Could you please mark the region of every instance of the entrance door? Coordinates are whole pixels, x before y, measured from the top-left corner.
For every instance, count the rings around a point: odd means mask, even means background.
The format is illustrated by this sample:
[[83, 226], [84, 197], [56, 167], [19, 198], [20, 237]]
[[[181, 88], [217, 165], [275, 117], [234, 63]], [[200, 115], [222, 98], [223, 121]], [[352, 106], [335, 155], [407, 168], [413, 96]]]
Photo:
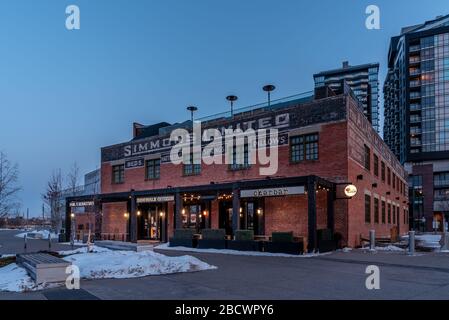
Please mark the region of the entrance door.
[[149, 239], [154, 240], [160, 240], [161, 230], [161, 225], [159, 213], [160, 209], [158, 206], [153, 206], [149, 208], [148, 217], [148, 225]]
[[225, 229], [226, 233], [226, 235], [233, 235], [232, 224], [232, 202], [226, 202], [224, 201], [219, 203], [219, 228], [221, 229]]

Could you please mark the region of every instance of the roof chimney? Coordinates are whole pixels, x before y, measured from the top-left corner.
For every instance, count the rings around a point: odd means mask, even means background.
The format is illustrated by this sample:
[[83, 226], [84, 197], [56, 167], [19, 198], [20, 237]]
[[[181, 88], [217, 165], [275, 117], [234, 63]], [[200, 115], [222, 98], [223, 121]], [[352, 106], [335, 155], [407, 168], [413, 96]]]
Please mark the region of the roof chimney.
[[348, 68], [349, 66], [349, 62], [347, 61], [343, 61], [342, 66], [343, 64], [343, 68]]

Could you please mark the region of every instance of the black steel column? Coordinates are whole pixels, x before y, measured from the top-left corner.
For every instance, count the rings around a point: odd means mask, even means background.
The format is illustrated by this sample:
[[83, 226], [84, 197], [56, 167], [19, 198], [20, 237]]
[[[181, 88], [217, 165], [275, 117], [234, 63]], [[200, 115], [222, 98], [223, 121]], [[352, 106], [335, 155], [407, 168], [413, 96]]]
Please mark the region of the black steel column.
[[66, 207], [65, 226], [65, 240], [66, 242], [70, 242], [71, 240], [70, 235], [71, 237], [71, 225], [72, 223], [70, 202], [66, 200]]
[[335, 191], [333, 186], [327, 193], [327, 228], [331, 230], [332, 237], [334, 234], [335, 224], [334, 211]]
[[175, 194], [175, 229], [181, 229], [182, 227], [182, 200], [181, 195], [179, 191], [178, 190]]
[[130, 201], [131, 202], [129, 216], [130, 214], [130, 242], [135, 243], [137, 243], [137, 217], [136, 202], [136, 198], [133, 191], [132, 191]]
[[233, 200], [232, 205], [233, 203], [232, 218], [232, 225], [233, 235], [235, 235], [235, 233], [240, 227], [240, 192], [238, 184], [234, 184], [233, 187]]
[[95, 218], [94, 216], [95, 226], [95, 231], [94, 229], [95, 236], [95, 240], [102, 240], [102, 203], [97, 199], [95, 199], [94, 210]]
[[312, 252], [317, 249], [317, 233], [316, 235], [317, 227], [316, 204], [316, 177], [309, 177], [307, 183], [308, 205], [308, 252]]

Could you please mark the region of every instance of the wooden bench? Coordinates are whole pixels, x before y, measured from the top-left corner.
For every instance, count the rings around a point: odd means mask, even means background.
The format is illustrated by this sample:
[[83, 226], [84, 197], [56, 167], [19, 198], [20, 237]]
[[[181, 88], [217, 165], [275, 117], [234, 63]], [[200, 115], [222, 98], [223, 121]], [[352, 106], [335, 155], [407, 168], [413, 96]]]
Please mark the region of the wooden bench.
[[68, 276], [65, 272], [67, 267], [71, 265], [71, 263], [64, 260], [45, 253], [31, 253], [27, 254], [19, 254], [16, 259], [18, 264], [25, 268], [28, 272], [30, 276], [34, 279], [37, 284], [45, 283], [64, 282]]

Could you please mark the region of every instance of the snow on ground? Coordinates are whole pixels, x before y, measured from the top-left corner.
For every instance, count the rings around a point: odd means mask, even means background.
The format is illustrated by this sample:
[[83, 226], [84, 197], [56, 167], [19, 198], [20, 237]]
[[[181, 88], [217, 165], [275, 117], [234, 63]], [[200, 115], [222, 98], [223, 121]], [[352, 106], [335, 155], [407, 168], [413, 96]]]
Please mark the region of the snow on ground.
[[[440, 242], [441, 238], [441, 234], [417, 234], [416, 233], [415, 238], [416, 245], [425, 248], [433, 249], [437, 249], [441, 248]], [[402, 238], [407, 241], [408, 241], [409, 236], [406, 235]]]
[[40, 231], [35, 230], [33, 231], [25, 232], [15, 235], [15, 237], [22, 238], [23, 238], [26, 234], [28, 239], [48, 239], [49, 234], [51, 237], [51, 239], [57, 239], [58, 237], [59, 236], [55, 233], [51, 233], [50, 231], [46, 230], [38, 230]]
[[66, 256], [64, 260], [71, 262], [79, 268], [81, 278], [90, 279], [117, 278], [131, 278], [155, 275], [200, 271], [213, 269], [217, 268], [191, 256], [170, 257], [151, 251], [136, 252], [130, 251], [115, 251], [104, 248], [95, 247], [98, 251], [95, 253], [86, 253], [87, 248], [81, 248], [77, 250], [85, 252]]
[[[405, 249], [398, 247], [394, 245], [388, 245], [383, 247], [377, 246], [375, 247], [374, 251], [392, 252], [405, 252]], [[364, 247], [359, 250], [370, 250], [370, 249], [369, 245], [368, 247]]]
[[20, 267], [16, 264], [12, 263], [0, 269], [0, 291], [6, 291], [19, 292], [35, 290], [37, 289], [35, 284], [33, 280], [29, 277], [25, 269]]
[[164, 250], [178, 251], [182, 251], [202, 253], [214, 253], [219, 254], [238, 255], [253, 256], [278, 257], [301, 258], [309, 258], [318, 256], [322, 255], [331, 254], [327, 253], [319, 254], [320, 253], [313, 254], [295, 255], [279, 253], [273, 253], [253, 251], [242, 251], [226, 249], [203, 249], [184, 247], [169, 247], [169, 243], [165, 243], [154, 248]]
[[[85, 246], [84, 247], [72, 250], [60, 251], [57, 253], [63, 256], [73, 255], [74, 254], [86, 253], [88, 252], [88, 248], [89, 247]], [[101, 247], [93, 245], [91, 249], [91, 253], [110, 252], [111, 250]]]

